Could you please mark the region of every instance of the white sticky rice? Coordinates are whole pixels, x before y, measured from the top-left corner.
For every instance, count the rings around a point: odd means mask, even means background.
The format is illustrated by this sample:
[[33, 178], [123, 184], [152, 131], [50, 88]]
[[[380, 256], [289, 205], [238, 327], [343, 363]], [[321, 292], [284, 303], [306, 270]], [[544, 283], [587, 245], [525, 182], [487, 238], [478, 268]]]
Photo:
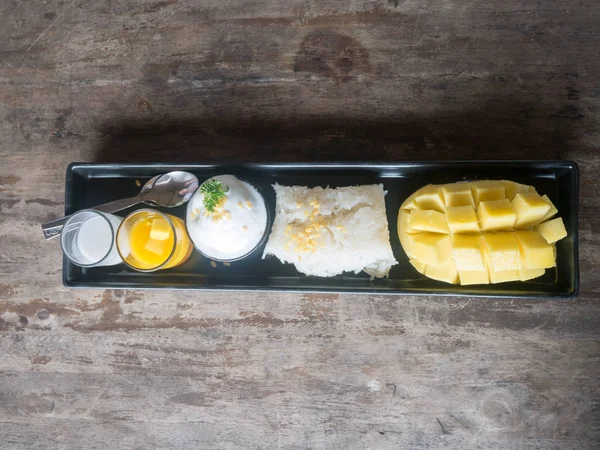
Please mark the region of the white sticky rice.
[[[373, 277], [387, 277], [392, 266], [397, 263], [391, 249], [385, 206], [383, 185], [369, 185], [334, 188], [310, 188], [299, 186], [283, 186], [277, 184], [273, 185], [276, 194], [276, 216], [263, 257], [274, 254], [281, 262], [293, 264], [299, 272], [308, 275], [324, 277], [330, 277], [346, 272], [358, 273], [364, 271]], [[298, 248], [298, 236], [305, 230], [311, 231], [311, 237], [318, 232], [312, 231], [316, 222], [319, 234], [311, 240], [310, 249]]]

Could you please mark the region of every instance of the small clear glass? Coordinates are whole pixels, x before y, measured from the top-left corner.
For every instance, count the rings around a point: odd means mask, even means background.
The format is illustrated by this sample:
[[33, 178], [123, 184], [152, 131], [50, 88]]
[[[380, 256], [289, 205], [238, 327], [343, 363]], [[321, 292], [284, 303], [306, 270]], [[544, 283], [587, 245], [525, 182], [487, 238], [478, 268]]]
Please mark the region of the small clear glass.
[[66, 257], [75, 265], [83, 267], [95, 267], [116, 265], [123, 262], [117, 250], [116, 241], [117, 230], [123, 219], [112, 214], [103, 213], [92, 209], [78, 211], [70, 217], [65, 224], [61, 236], [61, 248]]

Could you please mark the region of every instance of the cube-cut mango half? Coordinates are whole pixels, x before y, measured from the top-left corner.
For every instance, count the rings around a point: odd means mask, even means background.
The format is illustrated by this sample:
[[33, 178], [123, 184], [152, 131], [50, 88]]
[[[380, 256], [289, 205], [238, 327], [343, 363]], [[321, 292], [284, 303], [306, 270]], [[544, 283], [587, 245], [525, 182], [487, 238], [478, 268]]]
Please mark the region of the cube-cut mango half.
[[476, 206], [483, 201], [488, 201], [499, 200], [506, 198], [505, 191], [505, 187], [500, 181], [490, 180], [483, 180], [479, 181], [471, 182], [471, 187]]
[[547, 243], [552, 244], [562, 239], [567, 236], [567, 232], [564, 225], [562, 218], [558, 217], [547, 222], [540, 224], [535, 227], [535, 231], [539, 232], [544, 239], [545, 239]]
[[550, 205], [538, 194], [534, 192], [527, 193], [518, 193], [512, 201], [511, 203], [517, 217], [514, 226], [517, 229], [531, 228], [541, 222], [541, 221], [550, 210]]
[[453, 183], [455, 184], [444, 185], [442, 189], [445, 205], [446, 207], [463, 206], [470, 206], [475, 207], [475, 206], [470, 183]]
[[434, 210], [423, 210], [417, 209], [411, 211], [410, 218], [410, 232], [428, 231], [431, 232], [448, 234], [449, 230], [445, 215], [444, 214]]
[[451, 233], [461, 233], [478, 232], [479, 228], [477, 215], [472, 206], [458, 206], [454, 207], [446, 207], [446, 214], [447, 222]]
[[514, 233], [516, 240], [517, 240], [521, 255], [521, 265], [528, 269], [545, 269], [555, 266], [554, 252], [552, 246], [543, 238], [541, 234], [535, 231], [519, 231]]
[[512, 229], [516, 220], [516, 215], [509, 200], [505, 198], [500, 200], [486, 201], [481, 202], [478, 206], [477, 212], [477, 216], [479, 220], [479, 226], [482, 231], [500, 230]]
[[556, 266], [556, 249], [554, 243], [568, 235], [561, 217], [553, 218], [559, 212], [547, 195], [540, 196], [534, 187], [508, 180], [483, 180], [440, 185], [427, 185], [413, 193], [402, 205], [398, 217], [398, 232], [402, 246], [416, 270], [430, 278], [446, 282], [467, 285], [531, 280], [544, 275], [545, 270]]

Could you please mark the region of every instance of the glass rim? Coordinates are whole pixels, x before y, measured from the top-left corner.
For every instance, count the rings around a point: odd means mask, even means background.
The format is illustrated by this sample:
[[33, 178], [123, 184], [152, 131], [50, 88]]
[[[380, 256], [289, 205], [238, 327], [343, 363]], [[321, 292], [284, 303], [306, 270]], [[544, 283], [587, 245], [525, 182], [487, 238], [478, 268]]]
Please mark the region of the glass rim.
[[60, 243], [62, 252], [70, 262], [80, 267], [88, 268], [96, 266], [100, 263], [107, 259], [113, 249], [116, 245], [116, 234], [113, 228], [113, 225], [106, 214], [98, 210], [92, 208], [88, 208], [75, 212], [68, 218], [63, 227], [62, 231], [64, 231], [71, 222], [79, 215], [85, 213], [91, 213], [103, 218], [108, 223], [111, 235], [111, 244], [106, 254], [99, 260], [89, 264], [84, 264], [76, 262], [68, 253], [65, 248], [64, 239], [65, 234], [61, 231], [61, 236]]
[[[168, 214], [149, 208], [142, 208], [132, 212], [125, 217], [117, 229], [115, 241], [118, 254], [127, 266], [139, 272], [153, 272], [161, 269], [170, 261], [174, 254], [177, 246], [177, 240], [176, 229]], [[144, 269], [136, 267], [128, 262], [121, 252], [118, 242], [118, 237], [121, 229], [128, 219], [137, 214], [145, 212], [158, 215], [165, 219], [171, 228], [174, 238], [172, 249], [167, 258], [161, 263], [155, 267]]]

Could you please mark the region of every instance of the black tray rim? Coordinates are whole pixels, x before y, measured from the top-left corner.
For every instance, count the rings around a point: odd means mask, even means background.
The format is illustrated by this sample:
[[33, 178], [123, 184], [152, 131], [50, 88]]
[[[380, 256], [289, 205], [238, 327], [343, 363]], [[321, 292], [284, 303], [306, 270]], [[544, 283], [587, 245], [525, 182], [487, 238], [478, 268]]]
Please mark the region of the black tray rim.
[[[72, 289], [124, 289], [158, 291], [171, 290], [176, 291], [266, 293], [325, 294], [373, 295], [390, 297], [411, 296], [507, 299], [511, 298], [528, 299], [574, 299], [578, 297], [580, 288], [579, 253], [579, 212], [580, 172], [578, 163], [573, 160], [493, 160], [460, 160], [390, 161], [386, 162], [372, 161], [285, 162], [272, 161], [258, 162], [238, 162], [234, 163], [223, 161], [201, 162], [161, 163], [157, 162], [119, 163], [72, 162], [66, 168], [65, 187], [70, 186], [75, 168], [115, 169], [120, 168], [180, 168], [205, 169], [222, 167], [226, 169], [244, 168], [248, 169], [259, 168], [285, 168], [301, 166], [308, 168], [363, 168], [367, 167], [394, 168], [417, 166], [467, 165], [472, 168], [481, 165], [497, 164], [501, 166], [513, 166], [519, 164], [531, 164], [569, 169], [573, 174], [572, 178], [575, 201], [572, 207], [575, 233], [573, 251], [574, 255], [574, 270], [573, 291], [568, 293], [548, 294], [543, 293], [522, 295], [508, 293], [492, 295], [435, 291], [431, 292], [418, 290], [393, 292], [376, 290], [335, 289], [279, 288], [260, 287], [254, 288], [223, 286], [202, 287], [160, 286], [132, 286], [126, 283], [99, 284], [94, 282], [82, 283], [72, 283], [67, 280], [66, 265], [67, 261], [63, 255], [62, 274], [62, 286]], [[65, 188], [65, 215], [72, 213], [69, 209], [71, 192]]]

